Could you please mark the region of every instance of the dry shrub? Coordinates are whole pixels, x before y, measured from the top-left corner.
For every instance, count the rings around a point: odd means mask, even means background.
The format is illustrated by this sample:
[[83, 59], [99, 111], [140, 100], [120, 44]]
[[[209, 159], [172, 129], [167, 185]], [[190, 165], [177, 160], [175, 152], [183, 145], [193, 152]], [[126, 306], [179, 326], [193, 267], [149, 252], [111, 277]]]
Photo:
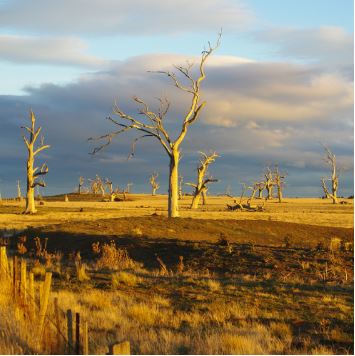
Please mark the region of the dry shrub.
[[145, 303], [136, 303], [138, 304], [133, 304], [129, 309], [127, 315], [141, 325], [148, 326], [152, 326], [158, 323], [161, 313], [157, 306], [153, 304], [154, 305], [149, 305]]
[[113, 288], [117, 288], [122, 284], [133, 287], [134, 286], [141, 282], [141, 278], [140, 278], [133, 274], [132, 273], [120, 271], [120, 272], [113, 274], [111, 279], [112, 285]]
[[208, 289], [213, 292], [219, 291], [221, 288], [221, 284], [216, 280], [210, 279], [206, 279], [208, 280], [201, 280], [200, 285], [207, 288]]
[[134, 236], [139, 237], [143, 235], [143, 231], [140, 229], [142, 228], [136, 227], [131, 230], [131, 234]]
[[334, 355], [334, 351], [330, 348], [322, 345], [312, 349], [311, 354], [316, 355]]
[[130, 258], [126, 249], [122, 249], [117, 247], [114, 241], [109, 242], [111, 243], [104, 243], [100, 248], [100, 256], [96, 263], [96, 266], [98, 269], [105, 268], [113, 270], [131, 268], [135, 267], [136, 263]]
[[21, 236], [19, 237], [18, 238], [17, 246], [17, 251], [20, 255], [24, 255], [27, 251], [27, 249], [25, 245], [26, 241], [27, 241], [27, 237], [25, 236]]
[[90, 280], [90, 277], [87, 275], [86, 270], [86, 265], [80, 262], [76, 264], [76, 272], [78, 281], [82, 282]]

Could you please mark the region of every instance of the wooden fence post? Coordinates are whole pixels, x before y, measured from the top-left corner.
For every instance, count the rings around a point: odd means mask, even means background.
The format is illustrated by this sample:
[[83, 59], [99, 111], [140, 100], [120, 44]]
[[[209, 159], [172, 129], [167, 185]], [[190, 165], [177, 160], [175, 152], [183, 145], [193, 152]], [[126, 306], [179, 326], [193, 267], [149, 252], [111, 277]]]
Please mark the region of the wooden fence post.
[[42, 303], [43, 305], [43, 287], [44, 283], [43, 281], [39, 281], [38, 284], [38, 305], [40, 310]]
[[0, 274], [1, 278], [3, 275], [4, 279], [8, 277], [8, 263], [6, 250], [6, 246], [1, 246], [0, 249], [0, 267], [1, 269]]
[[11, 257], [9, 260], [8, 258], [9, 274], [9, 278], [11, 283], [12, 283], [13, 277], [13, 260]]
[[80, 314], [78, 313], [76, 313], [75, 334], [75, 350], [77, 355], [80, 355]]
[[21, 300], [22, 300], [24, 305], [26, 305], [26, 293], [27, 275], [27, 269], [26, 260], [22, 259], [21, 258], [20, 269], [20, 290]]
[[29, 288], [29, 297], [29, 311], [30, 319], [33, 321], [35, 317], [35, 311], [36, 313], [35, 306], [35, 300], [34, 281], [34, 275], [31, 271], [29, 274], [29, 284], [28, 282]]
[[56, 346], [56, 352], [58, 352], [60, 345], [60, 337], [61, 339], [60, 330], [59, 312], [58, 302], [58, 298], [56, 296], [54, 299], [54, 308], [55, 318], [56, 334], [57, 332], [56, 339], [57, 337]]
[[130, 355], [130, 342], [128, 341], [123, 341], [125, 342], [118, 343], [111, 345], [109, 353], [113, 355]]
[[73, 320], [72, 313], [71, 309], [68, 309], [67, 312], [67, 330], [68, 348], [67, 352], [68, 354], [72, 354], [73, 348]]
[[39, 316], [39, 325], [40, 338], [42, 337], [44, 325], [45, 317], [47, 310], [48, 302], [50, 293], [51, 285], [52, 273], [50, 272], [46, 272], [45, 279], [43, 287], [43, 292], [41, 298], [41, 302]]
[[88, 332], [88, 323], [85, 321], [83, 325], [83, 354], [85, 355], [89, 355]]
[[13, 261], [13, 296], [15, 303], [17, 299], [17, 291], [18, 271], [18, 261], [17, 256], [14, 256]]

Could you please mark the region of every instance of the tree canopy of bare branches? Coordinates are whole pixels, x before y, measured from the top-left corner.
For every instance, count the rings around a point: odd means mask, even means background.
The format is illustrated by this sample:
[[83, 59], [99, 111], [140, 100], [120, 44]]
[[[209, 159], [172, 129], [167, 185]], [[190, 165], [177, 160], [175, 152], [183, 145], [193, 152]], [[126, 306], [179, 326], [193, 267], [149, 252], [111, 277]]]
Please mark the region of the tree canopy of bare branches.
[[33, 214], [37, 212], [35, 205], [35, 201], [34, 196], [36, 186], [40, 186], [45, 187], [46, 185], [44, 181], [39, 179], [46, 175], [48, 172], [48, 166], [44, 163], [39, 167], [34, 167], [35, 158], [38, 154], [44, 150], [49, 148], [50, 146], [44, 144], [44, 135], [41, 136], [41, 141], [39, 146], [35, 146], [42, 129], [41, 127], [35, 128], [35, 124], [36, 120], [35, 116], [32, 110], [30, 112], [31, 127], [26, 126], [20, 127], [29, 133], [29, 136], [27, 137], [23, 134], [23, 139], [28, 151], [27, 166], [27, 184], [26, 205], [25, 214]]
[[[168, 217], [179, 217], [178, 204], [178, 186], [180, 151], [180, 147], [185, 138], [190, 126], [196, 122], [199, 117], [202, 110], [207, 103], [201, 99], [201, 85], [206, 77], [205, 66], [207, 60], [220, 44], [221, 36], [221, 32], [215, 45], [208, 44], [208, 48], [202, 51], [197, 78], [196, 79], [192, 72], [193, 65], [189, 63], [185, 66], [174, 66], [177, 72], [165, 71], [156, 72], [165, 75], [172, 80], [175, 87], [189, 95], [191, 99], [189, 106], [182, 119], [182, 125], [175, 140], [166, 127], [166, 120], [170, 107], [170, 103], [168, 99], [164, 98], [159, 98], [159, 109], [156, 111], [151, 110], [147, 103], [141, 98], [137, 97], [132, 98], [139, 107], [139, 113], [143, 118], [138, 118], [127, 113], [115, 102], [113, 113], [119, 118], [117, 119], [108, 116], [108, 120], [116, 126], [117, 130], [96, 138], [105, 142], [91, 152], [95, 154], [111, 143], [113, 138], [129, 131], [136, 131], [139, 135], [133, 140], [131, 156], [134, 154], [135, 146], [138, 140], [149, 137], [157, 140], [170, 159], [169, 170]], [[183, 77], [186, 84], [178, 78], [178, 74]]]

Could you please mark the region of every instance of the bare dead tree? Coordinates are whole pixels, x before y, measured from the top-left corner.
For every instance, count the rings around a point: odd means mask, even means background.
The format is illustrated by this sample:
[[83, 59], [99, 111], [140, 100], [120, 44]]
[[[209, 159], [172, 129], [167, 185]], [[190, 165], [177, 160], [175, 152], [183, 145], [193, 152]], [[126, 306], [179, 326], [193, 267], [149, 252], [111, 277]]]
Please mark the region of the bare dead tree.
[[134, 183], [131, 182], [127, 183], [127, 184], [125, 189], [124, 189], [127, 194], [131, 193], [131, 187], [134, 185], [132, 184]]
[[324, 197], [325, 199], [329, 199], [330, 197], [328, 189], [326, 183], [326, 179], [327, 179], [326, 177], [322, 177], [321, 180], [322, 187], [324, 192]]
[[98, 188], [101, 193], [101, 194], [104, 198], [105, 194], [105, 188], [104, 183], [100, 176], [96, 175], [96, 179]]
[[110, 179], [106, 178], [105, 180], [105, 184], [107, 187], [110, 195], [112, 195], [114, 191], [113, 188], [113, 183]]
[[113, 183], [110, 179], [106, 178], [105, 181], [105, 185], [107, 186], [109, 193], [110, 197], [110, 201], [112, 202], [116, 200], [115, 199], [117, 195], [114, 190], [113, 187]]
[[265, 184], [262, 180], [261, 182], [256, 182], [255, 184], [258, 192], [258, 196], [257, 198], [259, 199], [263, 199], [263, 191], [265, 188]]
[[156, 195], [156, 191], [160, 188], [160, 184], [157, 181], [157, 179], [159, 175], [159, 173], [154, 172], [150, 177], [150, 182], [152, 189], [152, 196], [154, 196]]
[[21, 189], [20, 180], [17, 180], [17, 199], [20, 201], [22, 201], [22, 196]]
[[[337, 168], [336, 156], [331, 151], [328, 147], [324, 146], [325, 154], [324, 160], [326, 164], [330, 166], [331, 172], [331, 177], [324, 179], [324, 182], [322, 179], [322, 183], [324, 183], [323, 188], [327, 197], [328, 195], [332, 200], [333, 204], [337, 204], [338, 202], [337, 194], [339, 183], [339, 176]], [[331, 193], [329, 190], [325, 181], [327, 180], [331, 182]]]
[[89, 178], [88, 180], [90, 183], [90, 189], [92, 193], [92, 194], [97, 195], [101, 193], [102, 196], [105, 196], [105, 187], [103, 182], [101, 178], [97, 175], [96, 176], [94, 179]]
[[231, 185], [227, 185], [225, 191], [224, 195], [229, 196], [233, 195], [232, 194], [232, 190]]
[[273, 174], [270, 168], [268, 166], [264, 175], [265, 179], [264, 184], [265, 184], [265, 188], [267, 192], [267, 199], [272, 199], [273, 197], [273, 188], [275, 183], [273, 178]]
[[39, 179], [48, 173], [48, 166], [44, 163], [39, 167], [34, 167], [35, 157], [42, 151], [49, 148], [50, 146], [44, 144], [44, 138], [42, 135], [40, 144], [37, 148], [35, 145], [41, 131], [42, 127], [35, 128], [35, 124], [36, 120], [35, 116], [32, 110], [30, 112], [31, 127], [24, 126], [20, 127], [29, 133], [29, 138], [23, 135], [23, 139], [28, 151], [27, 166], [27, 184], [26, 205], [25, 214], [33, 214], [37, 212], [35, 205], [34, 190], [36, 186], [40, 186], [45, 187], [46, 185], [43, 180], [39, 181]]
[[82, 188], [84, 184], [84, 177], [80, 176], [79, 179], [78, 190], [78, 194], [81, 194], [82, 192]]
[[92, 154], [95, 154], [110, 144], [113, 138], [121, 134], [131, 130], [137, 131], [142, 134], [133, 141], [131, 157], [134, 153], [135, 145], [139, 139], [149, 137], [156, 139], [162, 146], [170, 161], [169, 170], [168, 217], [179, 217], [178, 206], [178, 183], [179, 171], [180, 147], [185, 138], [189, 128], [192, 124], [196, 122], [206, 102], [201, 100], [201, 83], [206, 78], [205, 69], [205, 65], [208, 57], [220, 46], [221, 32], [214, 47], [209, 43], [208, 48], [203, 51], [201, 57], [199, 65], [199, 74], [197, 80], [192, 73], [193, 64], [189, 63], [185, 66], [174, 66], [178, 72], [186, 80], [188, 84], [184, 84], [178, 78], [176, 72], [164, 71], [160, 71], [156, 72], [168, 76], [173, 82], [178, 89], [191, 95], [191, 101], [186, 113], [183, 118], [180, 131], [175, 140], [165, 127], [166, 118], [170, 107], [170, 103], [167, 99], [159, 98], [160, 106], [157, 112], [152, 111], [144, 100], [135, 96], [133, 100], [140, 106], [139, 114], [143, 115], [143, 119], [139, 119], [126, 113], [116, 103], [114, 107], [114, 114], [118, 116], [121, 121], [116, 120], [110, 117], [108, 119], [119, 128], [118, 129], [95, 139], [107, 140], [104, 144], [94, 149]]
[[[234, 204], [235, 205], [227, 204], [227, 209], [233, 211], [246, 211], [248, 212], [263, 211], [264, 209], [265, 204], [266, 200], [260, 205], [260, 204], [256, 206], [252, 206], [252, 201], [255, 196], [257, 189], [256, 185], [249, 186], [245, 183], [241, 183], [242, 185], [242, 190], [238, 203], [237, 199], [232, 196], [229, 197], [233, 198]], [[249, 190], [251, 190], [251, 194], [246, 203], [244, 205], [243, 201], [245, 193]]]
[[219, 157], [215, 152], [209, 155], [203, 152], [200, 152], [201, 156], [199, 165], [197, 168], [197, 183], [187, 183], [185, 184], [194, 187], [193, 199], [191, 205], [191, 209], [195, 209], [199, 206], [201, 195], [205, 204], [206, 202], [206, 193], [208, 189], [208, 184], [212, 182], [217, 182], [217, 180], [210, 177], [206, 179], [205, 176], [206, 176], [209, 165], [214, 162], [217, 157]]
[[258, 189], [258, 183], [255, 183], [251, 186], [246, 187], [250, 190], [251, 190], [251, 194], [247, 201], [247, 206], [251, 207], [253, 199], [255, 198], [256, 193]]
[[88, 180], [90, 184], [90, 190], [92, 194], [96, 195], [98, 192], [96, 181], [95, 179], [89, 178]]
[[182, 200], [183, 196], [183, 177], [181, 174], [179, 177], [179, 183], [178, 198], [180, 200]]
[[273, 176], [274, 178], [274, 184], [276, 185], [277, 189], [277, 194], [279, 203], [281, 203], [283, 198], [283, 188], [285, 184], [285, 180], [287, 175], [286, 173], [280, 173], [278, 165], [276, 164], [274, 168]]

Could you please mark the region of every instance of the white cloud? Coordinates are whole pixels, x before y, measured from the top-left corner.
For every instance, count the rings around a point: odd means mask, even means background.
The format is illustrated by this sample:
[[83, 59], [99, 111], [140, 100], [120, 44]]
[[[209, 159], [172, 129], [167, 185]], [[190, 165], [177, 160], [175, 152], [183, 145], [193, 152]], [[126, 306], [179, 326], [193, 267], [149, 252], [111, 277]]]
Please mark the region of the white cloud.
[[290, 58], [306, 60], [318, 61], [320, 65], [329, 68], [335, 68], [345, 66], [353, 66], [354, 56], [353, 33], [346, 32], [343, 28], [337, 27], [326, 26], [324, 27], [310, 29], [290, 28], [277, 28], [265, 29], [255, 34], [255, 38], [264, 44], [267, 43], [272, 45], [276, 48], [276, 52]]
[[4, 60], [16, 63], [34, 64], [39, 65], [39, 64], [62, 65], [76, 66], [96, 68], [103, 67], [107, 62], [99, 58], [86, 54], [87, 46], [84, 41], [74, 38], [51, 38], [5, 35], [0, 35], [0, 60]]
[[37, 0], [12, 0], [0, 6], [0, 26], [4, 28], [13, 27], [27, 32], [66, 33], [105, 35], [119, 34], [130, 35], [149, 35], [172, 34], [194, 31], [218, 31], [222, 26], [227, 30], [237, 30], [248, 25], [253, 18], [253, 14], [244, 1], [240, 0], [207, 0], [201, 1], [179, 0], [119, 0], [63, 0], [59, 1]]

